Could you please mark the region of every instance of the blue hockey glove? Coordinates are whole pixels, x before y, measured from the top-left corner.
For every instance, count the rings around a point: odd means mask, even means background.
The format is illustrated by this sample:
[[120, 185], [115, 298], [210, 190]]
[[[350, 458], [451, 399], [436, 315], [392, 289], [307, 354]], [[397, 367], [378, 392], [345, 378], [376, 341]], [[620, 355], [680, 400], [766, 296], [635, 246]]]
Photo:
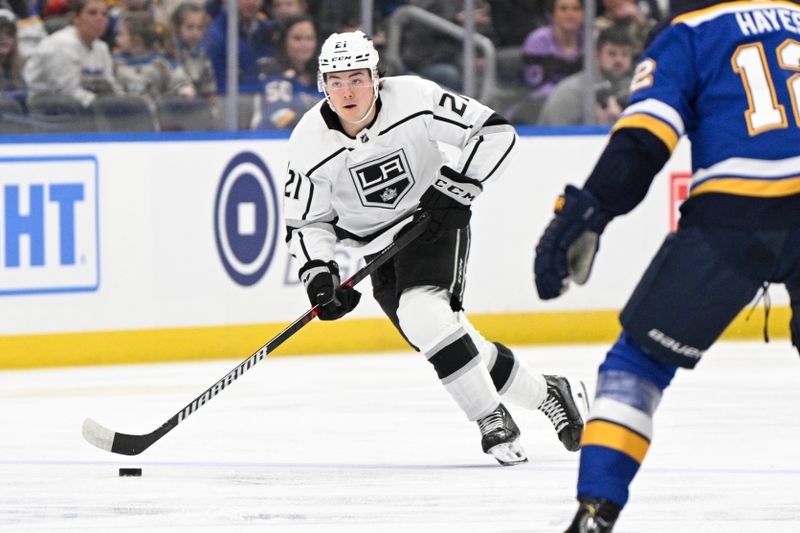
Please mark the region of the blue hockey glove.
[[534, 266], [535, 285], [540, 298], [545, 300], [558, 297], [566, 291], [571, 280], [581, 286], [588, 280], [596, 253], [599, 247], [599, 237], [609, 221], [613, 218], [613, 214], [603, 208], [595, 197], [589, 192], [567, 184], [564, 194], [558, 198], [554, 211], [555, 215], [544, 232], [537, 245]]
[[468, 225], [471, 217], [471, 212], [470, 208], [473, 200], [482, 192], [482, 186], [479, 181], [469, 178], [449, 167], [443, 166], [431, 185], [420, 198], [419, 210], [430, 214], [430, 221], [424, 233], [418, 239], [427, 242], [435, 241], [442, 233], [448, 230], [464, 228]]
[[360, 300], [361, 293], [349, 285], [336, 290], [340, 282], [338, 263], [332, 261], [326, 262], [319, 260], [313, 260], [306, 263], [299, 271], [299, 276], [305, 287], [311, 304], [319, 306], [318, 317], [322, 320], [336, 320], [354, 309]]

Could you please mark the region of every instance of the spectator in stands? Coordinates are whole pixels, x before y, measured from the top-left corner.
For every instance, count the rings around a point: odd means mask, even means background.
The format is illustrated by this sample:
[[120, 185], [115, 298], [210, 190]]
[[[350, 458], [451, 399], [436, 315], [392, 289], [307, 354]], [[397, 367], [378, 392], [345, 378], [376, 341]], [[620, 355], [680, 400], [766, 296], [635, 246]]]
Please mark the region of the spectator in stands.
[[[637, 0], [637, 4], [644, 16], [652, 19], [660, 23], [664, 18], [662, 11], [662, 0]], [[663, 0], [663, 9], [668, 9], [668, 0]], [[697, 0], [690, 0], [693, 1], [695, 6], [697, 5]]]
[[170, 19], [172, 38], [168, 43], [168, 53], [170, 58], [176, 65], [176, 70], [182, 72], [184, 76], [190, 80], [196, 95], [203, 98], [212, 99], [216, 96], [218, 88], [213, 67], [202, 44], [207, 28], [205, 13], [200, 5], [186, 0], [173, 11]]
[[609, 124], [613, 123], [626, 105], [632, 70], [632, 43], [629, 34], [622, 28], [612, 27], [600, 33], [596, 44], [597, 60], [596, 85], [590, 89], [594, 94], [596, 115], [592, 117], [584, 117], [584, 92], [588, 84], [588, 74], [584, 71], [573, 75], [560, 82], [547, 98], [539, 118], [539, 125], [554, 125]]
[[16, 18], [16, 46], [19, 56], [22, 65], [32, 53], [41, 40], [45, 38], [48, 34], [42, 20], [39, 15], [39, 4], [34, 0], [8, 0], [7, 3]]
[[307, 14], [308, 12], [308, 5], [306, 0], [272, 0], [269, 2], [270, 6], [268, 10], [271, 20], [280, 25], [284, 24], [290, 17]]
[[[429, 79], [447, 88], [457, 91], [462, 90], [462, 76], [460, 66], [463, 55], [463, 46], [461, 41], [449, 37], [422, 24], [412, 24], [406, 26], [401, 40], [402, 44], [402, 58], [404, 63], [410, 70], [424, 78]], [[410, 0], [409, 3], [454, 23], [459, 13], [458, 3], [450, 0]]]
[[18, 51], [16, 38], [17, 34], [16, 17], [12, 12], [6, 9], [0, 9], [0, 92], [5, 95], [24, 100], [25, 86], [22, 78], [20, 57]]
[[547, 97], [558, 83], [565, 78], [582, 70], [583, 60], [583, 9], [582, 0], [548, 0], [548, 7], [550, 14], [550, 24], [532, 31], [525, 40], [521, 60], [521, 76], [524, 87], [528, 89], [527, 95], [522, 93], [502, 114], [514, 124], [533, 124], [537, 122], [540, 111]]
[[[261, 11], [262, 0], [238, 0], [239, 31], [238, 50], [238, 84], [240, 93], [252, 93], [258, 91], [258, 60], [273, 56], [273, 41], [274, 25]], [[213, 65], [220, 95], [226, 93], [227, 75], [227, 12], [224, 6], [212, 22], [204, 42], [205, 49]]]
[[[404, 63], [412, 72], [457, 92], [462, 89], [462, 73], [463, 43], [461, 39], [452, 38], [426, 25], [412, 24], [405, 27], [402, 39], [402, 58]], [[459, 26], [463, 25], [466, 15], [461, 1], [445, 0], [410, 0], [410, 3]], [[491, 34], [493, 30], [487, 6], [482, 2], [475, 3], [474, 18], [476, 31], [484, 35]], [[478, 75], [482, 68], [483, 58], [476, 55], [476, 70]]]
[[522, 45], [526, 37], [537, 28], [544, 26], [548, 23], [546, 12], [546, 0], [487, 0], [491, 10], [491, 22], [494, 28], [494, 40], [498, 47], [518, 47]]
[[276, 61], [271, 69], [262, 77], [260, 93], [256, 96], [254, 117], [252, 123], [253, 129], [282, 129], [293, 128], [305, 112], [315, 105], [323, 96], [319, 91], [317, 85], [317, 73], [318, 41], [313, 19], [305, 14], [288, 18], [277, 32], [275, 55]]
[[85, 106], [89, 106], [97, 95], [119, 92], [119, 88], [114, 78], [112, 58], [107, 45], [100, 39], [107, 27], [107, 6], [104, 0], [72, 0], [72, 23], [41, 41], [30, 58], [23, 67], [23, 77], [29, 89], [29, 101], [42, 94], [53, 93], [72, 96]]
[[[153, 7], [155, 11], [155, 17], [157, 25], [162, 24], [165, 32], [169, 32], [171, 25], [171, 21], [175, 11], [184, 3], [190, 2], [201, 8], [203, 7], [203, 0], [155, 0]], [[171, 39], [171, 35], [165, 35], [165, 42], [167, 42]], [[206, 22], [210, 21], [210, 16], [206, 17]]]
[[[150, 13], [155, 19], [155, 9], [151, 0], [116, 0], [109, 9], [109, 23], [106, 31], [102, 38], [108, 45], [113, 54], [119, 51], [117, 47], [117, 28], [119, 21], [125, 13], [142, 11]], [[160, 33], [164, 30], [163, 26], [159, 24], [156, 30]]]
[[596, 30], [602, 31], [613, 26], [623, 27], [630, 37], [632, 42], [632, 50], [634, 61], [638, 59], [644, 49], [649, 33], [657, 23], [655, 19], [645, 16], [635, 0], [603, 0], [605, 11], [603, 15], [596, 17]]
[[120, 52], [114, 56], [114, 75], [125, 93], [148, 98], [153, 104], [161, 95], [172, 95], [176, 94], [188, 97], [195, 97], [195, 92], [192, 83], [181, 71], [176, 71], [171, 62], [161, 53], [156, 50], [156, 26], [153, 16], [146, 11], [131, 11], [123, 14], [117, 25], [117, 42]]
[[[494, 27], [491, 20], [491, 15], [489, 6], [485, 0], [476, 0], [474, 6], [473, 19], [476, 31], [485, 36], [492, 38], [494, 37]], [[460, 8], [456, 15], [454, 22], [460, 26], [464, 25], [466, 18], [466, 12], [463, 0], [455, 2]]]
[[309, 12], [317, 23], [319, 36], [320, 40], [323, 41], [333, 33], [339, 33], [348, 28], [357, 27], [360, 23], [360, 3], [346, 0], [308, 0]]
[[[360, 2], [349, 0], [306, 0], [307, 11], [314, 19], [317, 25], [319, 41], [322, 42], [333, 33], [349, 32], [358, 30], [367, 31], [362, 25]], [[369, 33], [374, 46], [379, 50], [387, 44], [386, 28], [389, 16], [400, 6], [409, 3], [409, 0], [371, 0], [373, 3], [372, 8], [372, 27]], [[387, 65], [390, 71], [392, 66]]]
[[39, 3], [46, 34], [51, 34], [69, 25], [71, 18], [71, 5], [69, 0], [43, 0]]
[[532, 89], [531, 96], [535, 98], [548, 96], [557, 83], [566, 77], [576, 73], [582, 69], [583, 49], [583, 9], [582, 0], [550, 0], [549, 9], [551, 16], [551, 24], [533, 31], [526, 39], [523, 48], [523, 58], [524, 64], [523, 73], [524, 81]]

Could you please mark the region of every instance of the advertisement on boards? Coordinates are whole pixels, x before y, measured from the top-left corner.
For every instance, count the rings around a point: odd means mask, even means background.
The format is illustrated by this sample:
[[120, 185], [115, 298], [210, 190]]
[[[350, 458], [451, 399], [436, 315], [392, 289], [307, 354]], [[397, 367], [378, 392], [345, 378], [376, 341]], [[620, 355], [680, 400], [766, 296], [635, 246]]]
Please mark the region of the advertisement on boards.
[[83, 291], [96, 291], [99, 287], [101, 270], [99, 238], [99, 180], [98, 161], [92, 156], [62, 156], [0, 157], [0, 296], [39, 293], [53, 293]]

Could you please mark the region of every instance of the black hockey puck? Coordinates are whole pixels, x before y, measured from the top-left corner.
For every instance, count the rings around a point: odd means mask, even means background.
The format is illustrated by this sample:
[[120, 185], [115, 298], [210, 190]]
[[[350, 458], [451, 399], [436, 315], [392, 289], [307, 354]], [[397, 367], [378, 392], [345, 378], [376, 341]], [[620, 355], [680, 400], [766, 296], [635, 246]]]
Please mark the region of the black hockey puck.
[[142, 474], [142, 468], [119, 468], [119, 477], [140, 477]]

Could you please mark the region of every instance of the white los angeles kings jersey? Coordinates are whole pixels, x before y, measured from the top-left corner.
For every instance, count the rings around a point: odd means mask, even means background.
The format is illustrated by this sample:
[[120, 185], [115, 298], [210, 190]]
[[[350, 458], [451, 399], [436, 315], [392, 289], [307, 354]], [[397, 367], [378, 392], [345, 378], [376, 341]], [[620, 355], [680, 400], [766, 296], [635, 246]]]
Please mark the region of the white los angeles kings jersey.
[[[445, 164], [473, 179], [486, 183], [500, 175], [518, 136], [507, 121], [479, 102], [444, 90], [434, 83], [414, 76], [388, 77], [382, 81], [376, 119], [353, 139], [345, 134], [337, 116], [324, 100], [306, 113], [292, 133], [289, 144], [289, 160], [284, 193], [285, 221], [291, 236], [290, 251], [302, 264], [311, 259], [332, 260], [337, 237], [350, 246], [363, 246], [362, 253], [373, 253], [386, 246], [418, 207], [419, 199]], [[461, 149], [461, 154], [457, 162], [447, 160], [437, 141]]]

